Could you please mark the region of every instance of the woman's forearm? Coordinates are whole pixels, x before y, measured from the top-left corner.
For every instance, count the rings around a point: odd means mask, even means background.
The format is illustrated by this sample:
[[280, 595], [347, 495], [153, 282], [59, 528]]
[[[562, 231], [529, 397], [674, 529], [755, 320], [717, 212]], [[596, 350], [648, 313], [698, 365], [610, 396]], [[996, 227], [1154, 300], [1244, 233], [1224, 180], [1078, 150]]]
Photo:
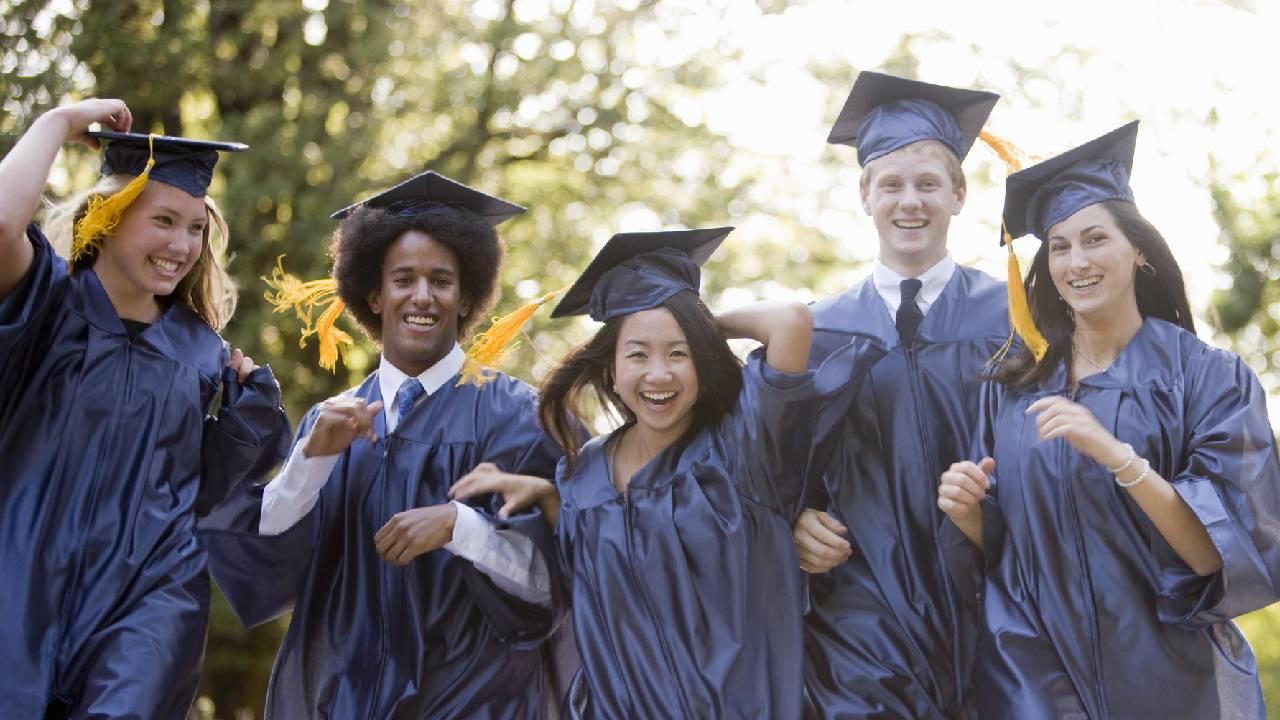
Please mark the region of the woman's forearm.
[[811, 309], [802, 303], [778, 301], [765, 301], [722, 312], [716, 315], [718, 326], [727, 338], [747, 338], [756, 340], [766, 345], [765, 358], [770, 367], [779, 372], [790, 373], [803, 372], [807, 367], [813, 329], [813, 317]]
[[[1153, 523], [1158, 531], [1173, 550], [1193, 571], [1202, 576], [1212, 575], [1222, 569], [1222, 559], [1207, 531], [1194, 513], [1169, 482], [1151, 467], [1142, 482], [1125, 489]], [[1146, 461], [1139, 459], [1116, 476], [1122, 482], [1132, 482], [1148, 467]]]
[[0, 163], [0, 298], [7, 296], [25, 276], [34, 256], [33, 248], [26, 238], [26, 227], [31, 221], [37, 208], [51, 167], [70, 128], [70, 123], [55, 110], [39, 117]]

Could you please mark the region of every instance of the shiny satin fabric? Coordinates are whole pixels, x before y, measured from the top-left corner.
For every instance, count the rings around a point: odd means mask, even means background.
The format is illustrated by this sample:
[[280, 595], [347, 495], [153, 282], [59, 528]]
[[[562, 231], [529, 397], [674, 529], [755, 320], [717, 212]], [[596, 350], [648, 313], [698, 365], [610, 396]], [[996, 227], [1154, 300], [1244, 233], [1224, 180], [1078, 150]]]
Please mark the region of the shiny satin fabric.
[[557, 534], [572, 590], [573, 626], [582, 663], [565, 704], [567, 716], [590, 718], [798, 718], [802, 711], [802, 582], [789, 527], [802, 482], [799, 468], [809, 450], [812, 403], [819, 394], [859, 376], [882, 354], [872, 342], [852, 343], [815, 374], [783, 375], [766, 368], [757, 351], [744, 372], [744, 387], [735, 408], [714, 427], [698, 433], [682, 445], [668, 447], [635, 474], [624, 494], [612, 485], [609, 455], [617, 431], [586, 444], [570, 477], [562, 464], [558, 480], [563, 504]]
[[[196, 514], [221, 498], [232, 484], [280, 461], [287, 446], [290, 427], [279, 406], [279, 390], [268, 368], [258, 369], [243, 387], [225, 366], [228, 356], [220, 337], [185, 306], [174, 304], [132, 341], [93, 271], [71, 275], [35, 225], [27, 233], [36, 250], [33, 264], [22, 284], [0, 303], [0, 580], [0, 717], [92, 716], [120, 718], [184, 717], [197, 688], [210, 600], [205, 554], [194, 533]], [[216, 419], [205, 417], [221, 385], [223, 393]]]
[[[277, 536], [258, 536], [262, 488], [243, 484], [200, 525], [209, 551], [211, 574], [241, 620], [252, 627], [293, 609], [292, 621], [274, 666], [265, 707], [267, 718], [537, 718], [545, 701], [541, 687], [546, 673], [538, 647], [563, 616], [553, 534], [537, 510], [500, 521], [496, 514], [503, 501], [492, 496], [478, 498], [474, 506], [499, 527], [511, 527], [533, 539], [552, 572], [553, 609], [539, 608], [503, 594], [469, 562], [439, 548], [400, 568], [379, 558], [372, 537], [396, 512], [449, 502], [448, 487], [481, 462], [492, 462], [507, 471], [550, 478], [562, 453], [536, 425], [536, 395], [526, 384], [501, 374], [481, 389], [449, 382], [424, 399], [387, 435], [382, 413], [375, 419], [376, 445], [361, 439], [342, 454], [314, 509], [289, 531]], [[376, 372], [351, 392], [370, 402], [380, 397]], [[306, 437], [319, 411], [316, 405], [301, 424], [297, 437]]]
[[947, 718], [971, 716], [963, 674], [972, 642], [972, 620], [963, 618], [943, 566], [936, 498], [940, 472], [970, 447], [980, 404], [981, 374], [1008, 336], [1006, 287], [977, 270], [959, 266], [920, 324], [917, 337], [908, 348], [900, 344], [893, 319], [870, 279], [815, 307], [815, 336], [811, 366], [851, 337], [870, 336], [890, 349], [864, 382], [827, 401], [822, 408], [821, 430], [810, 463], [811, 487], [826, 488], [827, 498], [809, 497], [810, 507], [826, 508], [849, 528], [854, 553], [849, 561], [825, 574], [810, 576], [810, 609], [806, 617], [806, 686], [811, 717], [848, 718]]
[[[1148, 318], [1108, 371], [1081, 379], [1075, 394], [1069, 393], [1063, 368], [1040, 391], [1024, 394], [993, 384], [984, 414], [983, 451], [996, 459], [994, 500], [984, 503], [986, 565], [979, 592], [968, 597], [981, 607], [982, 630], [973, 680], [983, 718], [1261, 718], [1265, 716], [1253, 653], [1230, 619], [1280, 600], [1280, 469], [1262, 387], [1238, 356], [1209, 347], [1184, 329]], [[1064, 440], [1040, 441], [1028, 405], [1046, 395], [1070, 395], [1171, 483], [1205, 527], [1223, 559], [1223, 570], [1209, 577], [1198, 577], [1172, 550], [1142, 510], [1106, 469], [1070, 447]], [[958, 565], [952, 568], [960, 577], [975, 568]]]

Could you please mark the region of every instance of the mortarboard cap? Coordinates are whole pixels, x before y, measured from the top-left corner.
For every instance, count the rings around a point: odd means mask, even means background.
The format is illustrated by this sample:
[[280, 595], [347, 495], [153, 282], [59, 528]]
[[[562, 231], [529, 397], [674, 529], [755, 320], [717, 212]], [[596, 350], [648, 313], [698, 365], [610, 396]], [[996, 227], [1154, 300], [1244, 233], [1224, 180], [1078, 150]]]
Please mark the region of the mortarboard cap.
[[492, 225], [497, 225], [510, 218], [525, 212], [526, 208], [492, 196], [462, 184], [433, 171], [426, 171], [362, 201], [343, 208], [333, 213], [330, 218], [337, 220], [342, 219], [361, 207], [376, 207], [395, 213], [408, 215], [420, 213], [433, 207], [450, 206], [468, 210], [482, 217]]
[[127, 132], [103, 131], [89, 131], [88, 135], [105, 142], [101, 171], [103, 175], [120, 174], [139, 176], [146, 171], [149, 159], [154, 158], [155, 162], [149, 173], [148, 178], [179, 188], [196, 198], [205, 197], [220, 152], [236, 152], [248, 149], [246, 144], [234, 142], [207, 141], [178, 137]]
[[700, 267], [734, 228], [730, 227], [616, 234], [608, 241], [565, 295], [552, 314], [553, 318], [588, 313], [593, 320], [603, 322], [612, 318], [654, 308], [679, 292], [687, 290], [697, 293], [700, 285]]
[[180, 189], [197, 198], [204, 198], [220, 151], [239, 151], [247, 149], [247, 144], [196, 140], [187, 138], [111, 131], [89, 131], [87, 135], [106, 142], [102, 164], [102, 175], [124, 174], [134, 176], [123, 188], [108, 197], [93, 196], [89, 199], [84, 213], [75, 223], [72, 240], [71, 258], [74, 265], [100, 248], [102, 239], [115, 231], [124, 213], [141, 194], [149, 180], [153, 179]]
[[999, 97], [996, 93], [942, 86], [864, 70], [859, 75], [828, 137], [828, 143], [853, 145], [857, 148], [859, 165], [863, 166], [875, 159], [914, 142], [930, 139], [940, 140], [962, 160], [974, 143]]
[[1031, 232], [1043, 241], [1052, 227], [1085, 207], [1104, 201], [1117, 199], [1132, 202], [1134, 198], [1129, 183], [1136, 143], [1138, 124], [1135, 120], [1084, 144], [1007, 177], [1003, 219], [1005, 232], [1001, 236], [1002, 245], [1007, 238], [1017, 238]]

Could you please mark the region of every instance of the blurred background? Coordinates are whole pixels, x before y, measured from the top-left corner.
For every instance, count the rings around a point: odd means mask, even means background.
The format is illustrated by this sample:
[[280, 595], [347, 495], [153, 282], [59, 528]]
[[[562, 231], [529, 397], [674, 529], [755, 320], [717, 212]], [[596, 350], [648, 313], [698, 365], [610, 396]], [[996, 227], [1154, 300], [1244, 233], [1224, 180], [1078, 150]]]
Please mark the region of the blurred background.
[[[739, 228], [706, 267], [704, 293], [713, 309], [768, 296], [811, 299], [839, 292], [864, 275], [876, 251], [875, 231], [859, 204], [855, 150], [825, 145], [826, 133], [859, 70], [874, 69], [1002, 94], [989, 127], [1033, 155], [1050, 156], [1137, 117], [1142, 123], [1133, 182], [1139, 205], [1170, 242], [1184, 269], [1203, 338], [1242, 354], [1261, 376], [1280, 418], [1280, 160], [1276, 153], [1280, 119], [1274, 110], [1274, 35], [1280, 27], [1280, 4], [1263, 0], [1164, 0], [988, 3], [731, 0], [430, 0], [0, 0], [0, 153], [43, 111], [66, 101], [94, 95], [125, 98], [134, 113], [135, 130], [244, 141], [253, 151], [223, 158], [212, 192], [232, 224], [230, 268], [243, 291], [226, 339], [275, 369], [295, 421], [309, 405], [358, 382], [377, 360], [377, 349], [365, 340], [333, 374], [317, 369], [315, 347], [298, 348], [298, 324], [262, 302], [262, 280], [283, 253], [287, 270], [311, 278], [328, 274], [329, 212], [428, 168], [530, 207], [530, 212], [499, 227], [508, 247], [498, 314], [567, 283], [614, 231], [722, 224]], [[211, 625], [197, 718], [257, 718], [273, 657], [288, 620], [245, 631], [219, 598]], [[970, 197], [951, 229], [953, 256], [998, 275], [1004, 269], [997, 233], [1005, 168], [979, 144], [965, 162]], [[590, 321], [548, 322], [543, 312], [532, 324], [507, 370], [535, 383], [557, 358], [592, 332]], [[1280, 610], [1279, 605], [1240, 620], [1257, 653], [1270, 708], [1280, 713]], [[50, 200], [91, 183], [98, 165], [93, 152], [72, 147], [61, 155], [48, 187]], [[1029, 259], [1036, 242], [1023, 239], [1018, 251]]]

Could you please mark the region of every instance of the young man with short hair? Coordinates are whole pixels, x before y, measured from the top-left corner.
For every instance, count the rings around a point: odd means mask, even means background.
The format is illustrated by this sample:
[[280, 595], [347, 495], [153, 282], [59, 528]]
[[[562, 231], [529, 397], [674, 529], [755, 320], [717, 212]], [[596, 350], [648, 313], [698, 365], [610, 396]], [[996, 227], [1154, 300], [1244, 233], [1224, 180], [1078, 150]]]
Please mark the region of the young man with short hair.
[[796, 521], [795, 540], [803, 568], [810, 573], [810, 611], [806, 619], [806, 686], [815, 716], [850, 718], [955, 718], [969, 715], [965, 675], [966, 626], [941, 560], [943, 553], [936, 489], [939, 475], [955, 457], [965, 457], [976, 421], [983, 370], [1009, 336], [1005, 285], [979, 271], [956, 264], [947, 252], [948, 226], [964, 205], [967, 187], [960, 166], [999, 96], [991, 93], [951, 88], [864, 71], [859, 77], [828, 141], [856, 145], [863, 170], [860, 183], [863, 208], [873, 219], [879, 239], [879, 256], [870, 277], [846, 292], [817, 303], [811, 367], [855, 336], [873, 336], [889, 350], [866, 379], [822, 409], [824, 427], [809, 464], [810, 486], [824, 489]]

